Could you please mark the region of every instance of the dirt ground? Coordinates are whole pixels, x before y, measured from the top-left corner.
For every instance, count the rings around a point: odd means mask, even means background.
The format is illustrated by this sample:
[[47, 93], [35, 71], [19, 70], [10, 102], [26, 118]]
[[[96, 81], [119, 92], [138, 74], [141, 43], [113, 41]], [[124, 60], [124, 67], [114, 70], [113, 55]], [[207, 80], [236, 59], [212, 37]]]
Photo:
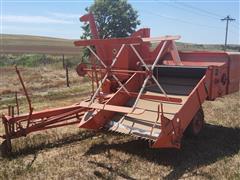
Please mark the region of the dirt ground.
[[[203, 106], [205, 115], [206, 124], [201, 134], [195, 138], [184, 138], [181, 150], [169, 149], [165, 149], [157, 150], [148, 148], [148, 142], [140, 140], [127, 136], [105, 132], [93, 132], [79, 129], [75, 126], [71, 126], [32, 134], [23, 138], [17, 139], [12, 142], [13, 146], [13, 153], [11, 157], [7, 158], [0, 157], [0, 179], [240, 179], [240, 93], [238, 92], [210, 102], [205, 102]], [[26, 81], [32, 78], [35, 73], [34, 84], [26, 83], [30, 86], [31, 96], [34, 98], [33, 105], [36, 109], [66, 105], [79, 101], [88, 93], [89, 85], [82, 79], [78, 79], [73, 74], [72, 81], [72, 85], [69, 89], [64, 87], [64, 77], [60, 78], [63, 72], [59, 71], [52, 71], [47, 68], [35, 70], [31, 69], [22, 69]], [[9, 70], [4, 69], [0, 69], [1, 75], [1, 88], [0, 111], [5, 112], [6, 104], [14, 102], [10, 95], [13, 88], [18, 89], [18, 85], [10, 85], [16, 83], [13, 76], [6, 75]], [[48, 83], [45, 74], [51, 75], [52, 83]], [[25, 111], [24, 100], [21, 100], [21, 111]], [[0, 134], [4, 132], [2, 126], [0, 128]], [[38, 74], [42, 74], [42, 78], [38, 78]], [[42, 86], [43, 81], [48, 85]]]

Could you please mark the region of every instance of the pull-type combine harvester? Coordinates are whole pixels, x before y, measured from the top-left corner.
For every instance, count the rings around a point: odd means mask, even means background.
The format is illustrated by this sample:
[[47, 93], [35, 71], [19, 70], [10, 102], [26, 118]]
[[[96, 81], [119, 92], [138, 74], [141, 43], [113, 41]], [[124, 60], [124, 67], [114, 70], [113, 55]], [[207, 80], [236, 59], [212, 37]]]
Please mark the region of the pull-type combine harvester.
[[[21, 137], [33, 132], [77, 123], [80, 128], [96, 130], [105, 130], [133, 135], [148, 140], [151, 148], [180, 148], [181, 140], [185, 131], [197, 135], [203, 127], [204, 121], [202, 103], [206, 100], [213, 100], [219, 97], [239, 90], [240, 74], [240, 53], [214, 52], [182, 52], [178, 51], [174, 41], [180, 39], [180, 36], [167, 36], [155, 38], [150, 38], [150, 29], [145, 28], [137, 31], [127, 38], [99, 39], [97, 28], [92, 14], [88, 14], [81, 17], [80, 21], [89, 22], [93, 39], [74, 41], [75, 46], [84, 46], [88, 48], [91, 53], [88, 64], [80, 64], [77, 68], [77, 73], [81, 76], [87, 75], [92, 80], [92, 93], [89, 99], [78, 103], [71, 106], [34, 112], [30, 100], [19, 71], [17, 70], [18, 75], [29, 104], [29, 114], [15, 115], [13, 107], [9, 107], [8, 115], [2, 115], [2, 121], [5, 127], [5, 134], [1, 137], [5, 139], [3, 145], [7, 151], [11, 152], [11, 140], [15, 138]], [[156, 44], [155, 49], [151, 48], [151, 44]]]

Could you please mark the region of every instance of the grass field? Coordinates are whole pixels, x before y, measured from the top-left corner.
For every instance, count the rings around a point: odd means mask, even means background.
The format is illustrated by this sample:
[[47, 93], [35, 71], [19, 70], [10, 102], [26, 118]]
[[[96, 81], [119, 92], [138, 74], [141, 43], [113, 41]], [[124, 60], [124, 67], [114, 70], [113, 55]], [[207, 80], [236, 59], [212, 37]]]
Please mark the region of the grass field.
[[[196, 138], [184, 138], [181, 150], [167, 149], [156, 150], [148, 148], [148, 143], [131, 137], [117, 134], [99, 132], [95, 133], [77, 128], [75, 125], [33, 134], [13, 141], [13, 153], [11, 157], [7, 158], [0, 157], [0, 179], [112, 179], [218, 179], [240, 179], [240, 93], [238, 92], [210, 102], [203, 103], [206, 125], [200, 135]], [[78, 77], [74, 71], [74, 69], [70, 69], [70, 88], [65, 88], [65, 72], [61, 67], [50, 64], [51, 65], [43, 65], [36, 68], [23, 66], [19, 67], [33, 100], [33, 107], [37, 110], [52, 107], [56, 107], [68, 105], [78, 102], [85, 98], [89, 92], [90, 86], [87, 80]], [[13, 94], [16, 90], [22, 92], [21, 87], [17, 80], [17, 77], [12, 66], [0, 67], [0, 112], [6, 112], [6, 105], [14, 103]], [[21, 112], [25, 112], [27, 108], [24, 97], [20, 96], [20, 104]], [[0, 134], [3, 133], [3, 129], [0, 125]]]

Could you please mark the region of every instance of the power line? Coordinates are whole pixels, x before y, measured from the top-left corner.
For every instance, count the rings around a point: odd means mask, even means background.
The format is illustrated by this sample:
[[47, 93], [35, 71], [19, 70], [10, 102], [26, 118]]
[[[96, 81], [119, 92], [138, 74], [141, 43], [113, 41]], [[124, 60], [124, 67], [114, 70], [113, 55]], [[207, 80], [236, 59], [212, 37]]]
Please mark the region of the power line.
[[[204, 16], [211, 18], [209, 17], [217, 19], [221, 18], [221, 15], [214, 13], [208, 10], [197, 7], [187, 4], [183, 2], [179, 3], [181, 2], [174, 1], [177, 2], [174, 4], [177, 4], [185, 8], [189, 8], [193, 11], [194, 10], [198, 10], [193, 13], [199, 12], [197, 13], [200, 14], [198, 13], [202, 14], [201, 13], [210, 15], [211, 16], [206, 16], [206, 15]], [[238, 21], [236, 21], [234, 25], [235, 26], [238, 28], [240, 27], [240, 22]]]
[[[191, 5], [181, 2], [181, 3], [179, 2], [175, 2], [179, 4], [178, 5], [182, 6], [182, 7], [191, 9], [192, 11], [194, 10], [198, 10], [194, 12], [198, 12], [199, 15], [199, 13], [202, 14], [200, 13], [207, 14], [209, 15], [207, 17], [205, 14], [205, 18], [206, 17], [217, 19], [221, 18], [222, 17], [218, 14], [212, 12], [208, 10], [197, 7], [195, 7]], [[234, 22], [237, 23], [232, 25], [234, 25], [233, 27], [238, 30], [239, 30], [240, 26], [240, 23], [238, 22]]]
[[218, 19], [222, 17], [218, 14], [212, 12], [205, 9], [204, 9], [190, 5], [182, 2], [181, 3], [177, 2], [175, 2], [181, 6], [186, 7], [190, 9], [197, 10], [198, 12], [207, 14], [215, 18], [219, 18]]
[[231, 18], [228, 14], [228, 16], [220, 20], [222, 21], [226, 21], [226, 27], [225, 40], [225, 44], [224, 48], [226, 51], [227, 46], [227, 42], [228, 32], [228, 28], [229, 22], [234, 21], [237, 19]]
[[[171, 17], [159, 14], [155, 12], [149, 11], [147, 11], [147, 13], [150, 14], [148, 13], [159, 16], [160, 17], [161, 17], [175, 21], [186, 24], [190, 25], [188, 24], [194, 25], [199, 27], [200, 26], [206, 28], [218, 29], [222, 27], [213, 26], [205, 25], [206, 24], [193, 23], [193, 22], [180, 19], [179, 18]], [[145, 12], [146, 12], [146, 10], [144, 10]]]
[[233, 23], [234, 27], [238, 28], [238, 31], [240, 27], [240, 23], [236, 21], [235, 20], [235, 24], [234, 25]]
[[[188, 24], [189, 25], [193, 25], [197, 27], [208, 28], [214, 29], [218, 29], [218, 30], [222, 28], [223, 27], [211, 26], [210, 26], [202, 24], [195, 23], [188, 21], [173, 17], [166, 16], [155, 12], [149, 11], [144, 10], [144, 13], [148, 15], [152, 15], [161, 17], [167, 19], [180, 23]], [[234, 31], [231, 30], [231, 29], [227, 31], [231, 32], [231, 34], [235, 34], [238, 35], [238, 33]]]
[[[201, 16], [206, 16], [204, 17], [215, 19], [215, 20], [221, 18], [220, 15], [213, 13], [209, 12], [211, 11], [200, 9], [202, 8], [197, 8], [193, 6], [189, 5], [185, 3], [181, 2], [183, 4], [180, 4], [180, 2], [174, 3], [177, 1], [172, 1], [174, 2], [169, 2], [161, 4], [163, 5], [177, 9], [181, 9], [186, 11], [183, 12], [185, 12], [196, 15], [197, 14]], [[239, 31], [240, 27], [240, 24], [238, 22], [234, 22], [237, 24], [233, 24], [235, 29]], [[215, 27], [211, 26], [210, 28], [222, 28], [220, 27]], [[237, 34], [240, 34], [233, 31], [231, 31]], [[199, 11], [194, 11], [197, 9]], [[184, 3], [186, 6], [183, 6]], [[187, 5], [189, 7], [186, 7]], [[210, 16], [208, 15], [209, 13], [210, 15]], [[215, 14], [214, 15], [214, 16], [211, 15]], [[204, 26], [208, 27], [205, 25], [204, 25]], [[185, 21], [184, 23], [186, 23]], [[188, 23], [190, 23], [189, 21]], [[203, 11], [205, 12], [202, 12]]]
[[202, 16], [206, 16], [204, 17], [215, 19], [220, 19], [218, 18], [206, 15], [197, 11], [195, 11], [192, 9], [187, 9], [189, 8], [182, 6], [177, 5], [179, 4], [171, 4], [173, 3], [169, 4], [166, 3], [162, 4], [176, 9], [181, 9], [185, 11], [183, 12], [185, 12], [196, 15], [196, 14]]
[[[196, 15], [197, 14], [201, 16], [206, 16], [204, 17], [215, 19], [215, 20], [221, 18], [221, 16], [215, 13], [210, 12], [210, 11], [195, 7], [182, 2], [181, 1], [181, 5], [180, 2], [174, 3], [169, 2], [167, 3], [163, 3], [163, 5], [171, 7], [176, 9], [180, 9], [185, 10], [185, 12]], [[235, 23], [237, 24], [233, 24], [233, 27], [238, 30], [240, 29], [240, 23], [236, 21]], [[184, 3], [185, 5], [185, 6], [183, 5]], [[196, 10], [198, 11], [195, 11]]]

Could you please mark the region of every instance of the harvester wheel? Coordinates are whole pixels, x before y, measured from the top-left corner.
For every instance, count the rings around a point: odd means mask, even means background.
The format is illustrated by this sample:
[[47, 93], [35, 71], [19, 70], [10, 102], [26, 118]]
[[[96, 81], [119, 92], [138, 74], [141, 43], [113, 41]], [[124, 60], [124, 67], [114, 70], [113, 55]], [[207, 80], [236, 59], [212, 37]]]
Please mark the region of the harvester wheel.
[[186, 131], [186, 135], [189, 136], [196, 136], [200, 133], [203, 128], [204, 124], [204, 113], [202, 108], [200, 108], [197, 112], [193, 118], [191, 122], [187, 128]]

